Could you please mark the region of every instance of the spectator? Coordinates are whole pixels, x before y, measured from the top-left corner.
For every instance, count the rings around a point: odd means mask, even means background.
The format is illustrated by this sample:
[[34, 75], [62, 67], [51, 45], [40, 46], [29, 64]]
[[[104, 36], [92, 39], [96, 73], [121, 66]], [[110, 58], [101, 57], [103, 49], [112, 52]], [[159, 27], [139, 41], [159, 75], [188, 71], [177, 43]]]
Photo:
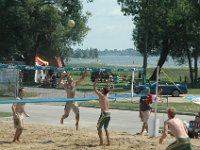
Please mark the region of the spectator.
[[149, 93], [149, 88], [147, 87], [145, 88], [141, 91], [142, 92], [140, 93], [145, 95], [140, 98], [140, 101], [139, 110], [140, 108], [139, 113], [139, 117], [140, 117], [142, 122], [143, 122], [142, 128], [140, 133], [137, 133], [137, 135], [142, 135], [145, 130], [146, 130], [147, 134], [148, 132], [148, 121], [150, 116], [151, 110], [150, 104], [148, 103], [147, 102], [147, 97]]

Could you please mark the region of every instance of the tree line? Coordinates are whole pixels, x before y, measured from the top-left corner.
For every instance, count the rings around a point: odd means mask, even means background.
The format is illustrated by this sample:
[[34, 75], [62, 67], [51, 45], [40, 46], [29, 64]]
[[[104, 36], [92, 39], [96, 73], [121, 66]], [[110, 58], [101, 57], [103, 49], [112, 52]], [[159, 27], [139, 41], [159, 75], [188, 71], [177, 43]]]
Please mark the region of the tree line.
[[89, 49], [84, 49], [86, 50], [81, 49], [77, 49], [73, 51], [72, 52], [70, 55], [70, 57], [77, 58], [98, 58], [99, 54], [98, 51], [99, 50], [95, 48], [91, 48]]
[[[121, 10], [125, 16], [131, 16], [134, 24], [132, 35], [134, 43], [137, 49], [144, 57], [143, 66], [146, 75], [147, 61], [149, 56], [155, 54], [160, 56], [157, 65], [161, 69], [166, 60], [169, 55], [180, 64], [188, 63], [190, 74], [191, 83], [193, 87], [196, 86], [197, 81], [198, 77], [198, 62], [200, 54], [200, 18], [200, 0], [128, 0], [117, 0], [118, 4], [121, 6]], [[156, 74], [157, 70], [155, 69], [153, 75], [148, 79], [152, 80], [156, 80]]]
[[[80, 45], [90, 29], [87, 25], [88, 20], [92, 13], [83, 11], [83, 5], [81, 0], [0, 0], [0, 61], [23, 60], [28, 65], [34, 65], [35, 56], [45, 57], [47, 59], [53, 59], [57, 56], [63, 57], [66, 61], [73, 52], [73, 46]], [[121, 0], [117, 0], [117, 3], [121, 6], [121, 10], [125, 16], [132, 16], [133, 24], [132, 38], [138, 52], [141, 53], [144, 59], [143, 62], [144, 74], [146, 75], [147, 62], [149, 56], [154, 55], [160, 56], [157, 65], [161, 69], [167, 58], [169, 56], [181, 64], [188, 63], [190, 74], [191, 83], [195, 88], [198, 77], [198, 64], [200, 53], [200, 2], [199, 0]], [[75, 26], [71, 27], [67, 25], [69, 20], [75, 20]], [[149, 79], [155, 80], [157, 71], [155, 68], [154, 72]], [[93, 57], [97, 57], [97, 50], [88, 53]], [[85, 55], [81, 50], [81, 54], [84, 58], [89, 56]], [[112, 53], [121, 53], [118, 51], [113, 49]], [[89, 3], [94, 0], [84, 0]], [[105, 51], [101, 51], [98, 53], [106, 53], [106, 49]]]
[[139, 52], [138, 52], [132, 48], [130, 48], [122, 50], [116, 50], [118, 49], [110, 50], [107, 49], [103, 50], [99, 50], [96, 48], [91, 48], [87, 49], [78, 49], [74, 50], [70, 53], [70, 57], [77, 58], [98, 58], [100, 54], [101, 55], [111, 55], [126, 56], [141, 56]]

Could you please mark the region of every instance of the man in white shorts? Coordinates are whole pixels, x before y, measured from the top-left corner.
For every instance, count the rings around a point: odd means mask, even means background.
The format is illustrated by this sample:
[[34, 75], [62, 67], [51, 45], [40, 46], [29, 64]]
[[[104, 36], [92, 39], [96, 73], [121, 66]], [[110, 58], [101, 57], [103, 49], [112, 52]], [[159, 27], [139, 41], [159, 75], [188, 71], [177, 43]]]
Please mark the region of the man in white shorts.
[[[65, 90], [67, 94], [67, 98], [75, 98], [76, 87], [81, 83], [79, 82], [82, 82], [86, 76], [87, 72], [85, 71], [82, 76], [79, 80], [75, 80], [68, 74], [70, 73], [65, 73], [65, 72], [61, 74], [61, 76], [58, 82], [59, 86], [61, 84], [63, 84]], [[77, 130], [78, 130], [80, 114], [79, 112], [78, 103], [76, 102], [66, 102], [65, 108], [64, 109], [64, 113], [61, 118], [60, 123], [63, 124], [64, 119], [68, 117], [71, 110], [72, 109], [75, 114], [76, 124], [75, 123], [76, 129]], [[66, 75], [67, 79], [66, 83], [62, 83], [61, 81], [65, 78]]]

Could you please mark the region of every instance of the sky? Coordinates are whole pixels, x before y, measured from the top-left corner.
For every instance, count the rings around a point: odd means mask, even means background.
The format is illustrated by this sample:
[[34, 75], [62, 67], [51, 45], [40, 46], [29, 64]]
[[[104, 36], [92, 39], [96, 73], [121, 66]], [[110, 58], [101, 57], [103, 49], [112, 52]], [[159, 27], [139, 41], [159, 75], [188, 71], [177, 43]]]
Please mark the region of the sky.
[[100, 50], [102, 50], [106, 49], [111, 50], [115, 49], [122, 50], [129, 48], [133, 48], [132, 34], [133, 28], [133, 23], [131, 17], [132, 16], [123, 16], [122, 12], [119, 10], [121, 10], [121, 6], [117, 4], [117, 0], [94, 0], [94, 2], [90, 3], [86, 3], [86, 0], [83, 0], [83, 7], [84, 11], [88, 11], [92, 13], [92, 16], [89, 18], [88, 25], [91, 29], [84, 40], [82, 45], [78, 46], [78, 48], [86, 49], [87, 48], [96, 48]]

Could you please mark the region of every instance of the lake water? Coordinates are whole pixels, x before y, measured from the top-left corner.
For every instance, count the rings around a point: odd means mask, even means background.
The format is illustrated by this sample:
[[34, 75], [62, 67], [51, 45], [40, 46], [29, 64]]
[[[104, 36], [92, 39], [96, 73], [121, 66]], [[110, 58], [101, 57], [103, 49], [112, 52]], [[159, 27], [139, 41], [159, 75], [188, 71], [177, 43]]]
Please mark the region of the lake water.
[[[69, 64], [82, 64], [95, 63], [99, 64], [114, 65], [132, 66], [141, 66], [142, 68], [143, 62], [143, 57], [141, 56], [134, 56], [136, 57], [130, 56], [125, 56], [107, 55], [103, 55], [96, 59], [92, 59], [74, 58], [70, 58]], [[170, 58], [165, 62], [164, 67], [187, 67], [187, 65], [181, 65], [181, 66], [176, 63], [172, 58]], [[159, 57], [149, 57], [148, 60], [148, 67], [152, 66], [156, 66], [158, 61]]]

